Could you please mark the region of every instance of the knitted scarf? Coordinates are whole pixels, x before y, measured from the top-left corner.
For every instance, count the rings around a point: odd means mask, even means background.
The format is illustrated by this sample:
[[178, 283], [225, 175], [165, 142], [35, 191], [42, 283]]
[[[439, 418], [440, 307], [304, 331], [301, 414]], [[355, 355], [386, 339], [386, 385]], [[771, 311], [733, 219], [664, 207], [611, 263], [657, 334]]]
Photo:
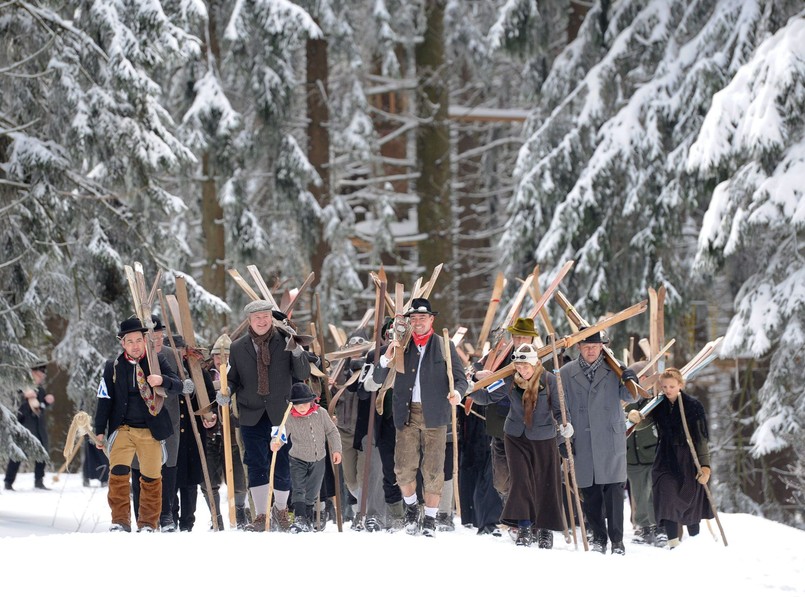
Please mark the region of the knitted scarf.
[[544, 371], [542, 364], [538, 363], [532, 376], [527, 380], [522, 377], [519, 372], [514, 375], [514, 383], [523, 390], [523, 397], [522, 397], [524, 412], [524, 419], [526, 427], [530, 427], [538, 396], [541, 385], [540, 380]]
[[597, 370], [600, 366], [604, 360], [604, 356], [603, 351], [592, 364], [586, 362], [581, 355], [578, 358], [578, 360], [582, 370], [589, 382], [592, 382], [595, 376]]
[[248, 331], [256, 347], [257, 353], [258, 395], [269, 395], [269, 367], [271, 363], [271, 356], [268, 343], [274, 331], [273, 327], [263, 335], [259, 335], [249, 326]]

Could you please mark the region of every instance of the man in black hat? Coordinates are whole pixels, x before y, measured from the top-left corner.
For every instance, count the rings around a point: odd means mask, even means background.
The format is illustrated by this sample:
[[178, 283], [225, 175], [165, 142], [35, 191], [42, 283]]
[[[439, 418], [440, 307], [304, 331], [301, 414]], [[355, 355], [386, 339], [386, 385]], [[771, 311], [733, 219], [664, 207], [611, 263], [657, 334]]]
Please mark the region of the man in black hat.
[[635, 402], [625, 385], [629, 380], [638, 381], [633, 369], [624, 369], [620, 379], [605, 360], [604, 345], [609, 342], [598, 332], [579, 343], [579, 357], [563, 366], [560, 371], [568, 409], [575, 431], [575, 469], [577, 481], [583, 497], [582, 504], [585, 516], [593, 533], [592, 550], [606, 554], [607, 536], [611, 542], [613, 554], [623, 555], [626, 551], [623, 544], [624, 508], [624, 485], [627, 478], [626, 455], [626, 432], [622, 402]]
[[[241, 434], [244, 447], [244, 463], [247, 467], [249, 488], [255, 507], [254, 520], [244, 528], [251, 531], [265, 531], [268, 501], [271, 429], [281, 423], [294, 381], [304, 381], [310, 376], [310, 363], [303, 348], [296, 342], [286, 326], [275, 325], [275, 318], [282, 314], [273, 313], [272, 304], [264, 300], [256, 300], [245, 306], [244, 311], [249, 320], [248, 332], [231, 343], [228, 376], [228, 390], [225, 396], [219, 392], [216, 398], [219, 404], [228, 404], [229, 396], [236, 393]], [[290, 447], [286, 444], [277, 453], [275, 468], [273, 516], [277, 523], [273, 527], [285, 531], [290, 529], [288, 506], [291, 484], [289, 453]]]
[[[45, 416], [46, 409], [55, 401], [53, 394], [45, 393], [44, 384], [46, 377], [46, 362], [38, 361], [31, 366], [30, 373], [34, 386], [18, 390], [19, 407], [17, 413], [17, 418], [40, 442], [47, 453], [48, 447], [47, 422]], [[6, 490], [12, 491], [21, 462], [9, 459], [5, 475], [4, 484]], [[44, 484], [44, 478], [46, 462], [37, 460], [34, 467], [35, 489], [50, 490]]]
[[409, 321], [412, 331], [411, 343], [401, 348], [399, 339], [392, 341], [380, 359], [374, 379], [379, 384], [387, 375], [396, 350], [404, 350], [405, 372], [396, 374], [392, 401], [394, 422], [397, 430], [395, 452], [395, 472], [406, 508], [405, 520], [406, 530], [410, 535], [420, 533], [419, 523], [420, 513], [416, 492], [417, 472], [421, 472], [425, 505], [421, 531], [425, 536], [435, 536], [436, 518], [444, 482], [444, 468], [447, 428], [451, 421], [452, 409], [459, 404], [468, 384], [455, 346], [450, 345], [454, 391], [450, 393], [442, 335], [434, 333], [433, 324], [436, 315], [427, 299], [418, 298], [413, 300], [410, 308], [404, 315]]
[[152, 388], [162, 386], [167, 393], [179, 394], [182, 390], [182, 384], [162, 354], [157, 355], [161, 374], [151, 374], [146, 354], [145, 327], [138, 318], [130, 318], [121, 323], [118, 335], [123, 351], [115, 360], [107, 360], [97, 394], [99, 400], [95, 417], [96, 446], [102, 450], [107, 436], [111, 470], [108, 485], [108, 501], [112, 515], [111, 531], [131, 531], [129, 481], [132, 462], [136, 454], [140, 467], [140, 497], [137, 520], [139, 530], [153, 532], [158, 528], [162, 499], [162, 483], [163, 441], [173, 433], [173, 424], [167, 411], [159, 403]]

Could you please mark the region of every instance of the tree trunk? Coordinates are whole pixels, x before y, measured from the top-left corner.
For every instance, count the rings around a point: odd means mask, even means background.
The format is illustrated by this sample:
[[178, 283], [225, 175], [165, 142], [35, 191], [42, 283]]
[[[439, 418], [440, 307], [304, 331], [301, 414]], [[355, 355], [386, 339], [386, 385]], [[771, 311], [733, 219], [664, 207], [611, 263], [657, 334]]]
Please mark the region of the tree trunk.
[[[202, 283], [206, 290], [226, 301], [226, 252], [224, 222], [224, 213], [218, 197], [214, 163], [215, 157], [211, 151], [205, 151], [202, 156], [201, 213], [202, 238], [205, 255], [202, 277]], [[210, 2], [209, 9], [208, 30], [209, 50], [216, 64], [219, 64], [220, 50], [216, 28], [216, 5]], [[210, 328], [218, 330], [222, 329], [227, 323], [224, 315], [210, 317]]]
[[[437, 301], [450, 297], [453, 283], [453, 234], [454, 220], [452, 212], [450, 185], [450, 146], [448, 116], [448, 91], [445, 59], [444, 22], [445, 0], [425, 0], [426, 26], [422, 42], [416, 46], [416, 63], [418, 80], [417, 99], [417, 113], [420, 120], [416, 142], [419, 176], [417, 180], [417, 193], [420, 199], [418, 210], [418, 229], [428, 237], [419, 243], [419, 264], [425, 268], [427, 276], [439, 262], [445, 264], [431, 298]], [[454, 305], [444, 304], [439, 307], [444, 315], [441, 319], [443, 325], [453, 325], [456, 316], [449, 311]]]
[[[307, 133], [308, 139], [308, 159], [315, 168], [323, 183], [319, 186], [311, 185], [309, 189], [322, 208], [329, 204], [330, 196], [329, 163], [330, 155], [328, 88], [329, 67], [328, 62], [328, 45], [325, 39], [308, 39], [306, 44], [307, 74], [306, 94], [308, 121]], [[311, 266], [314, 272], [321, 272], [324, 259], [329, 248], [321, 236], [311, 259]]]

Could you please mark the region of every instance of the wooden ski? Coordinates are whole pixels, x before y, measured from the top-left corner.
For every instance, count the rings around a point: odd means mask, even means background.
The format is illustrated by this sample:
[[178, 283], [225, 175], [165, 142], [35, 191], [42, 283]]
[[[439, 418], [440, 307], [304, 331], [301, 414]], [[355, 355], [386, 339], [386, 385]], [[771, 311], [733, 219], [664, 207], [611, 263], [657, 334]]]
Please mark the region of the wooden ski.
[[[135, 261], [134, 268], [127, 265], [124, 268], [131, 292], [135, 315], [147, 329], [145, 333], [146, 357], [151, 374], [161, 375], [159, 363], [154, 340], [154, 323], [152, 317], [152, 309], [145, 286], [143, 267], [141, 263]], [[155, 408], [157, 413], [162, 409], [166, 395], [166, 390], [162, 386], [152, 387], [155, 400]], [[161, 277], [161, 272], [157, 275], [156, 284]]]
[[492, 293], [478, 339], [477, 350], [478, 354], [482, 354], [484, 346], [489, 336], [495, 316], [499, 307], [501, 298], [506, 284], [506, 280], [503, 272], [498, 272], [493, 288]]
[[[393, 333], [396, 339], [402, 341], [408, 328], [408, 323], [403, 314], [404, 288], [402, 283], [395, 284], [395, 298], [394, 302], [395, 312], [393, 324]], [[394, 354], [394, 368], [399, 373], [404, 373], [404, 353], [401, 349]]]
[[246, 294], [253, 300], [259, 300], [261, 297], [246, 281], [240, 274], [236, 269], [228, 269], [227, 271], [230, 275]]
[[197, 346], [189, 303], [185, 276], [177, 273], [175, 282], [176, 290], [176, 298], [179, 306], [182, 328], [185, 332], [184, 338], [187, 348], [187, 361], [192, 380], [196, 388], [199, 410], [196, 414], [200, 414], [207, 420], [211, 419], [210, 413], [211, 405], [204, 381], [201, 364], [202, 358]]
[[[230, 417], [230, 408], [228, 404], [220, 407], [221, 411], [221, 426], [224, 445], [225, 477], [227, 488], [227, 494], [230, 528], [237, 528], [234, 486], [234, 467], [232, 451], [232, 435]], [[229, 359], [231, 340], [228, 335], [224, 334], [219, 337], [221, 348], [221, 360], [219, 368], [220, 390], [223, 395], [228, 395], [228, 381], [227, 377], [229, 365]]]

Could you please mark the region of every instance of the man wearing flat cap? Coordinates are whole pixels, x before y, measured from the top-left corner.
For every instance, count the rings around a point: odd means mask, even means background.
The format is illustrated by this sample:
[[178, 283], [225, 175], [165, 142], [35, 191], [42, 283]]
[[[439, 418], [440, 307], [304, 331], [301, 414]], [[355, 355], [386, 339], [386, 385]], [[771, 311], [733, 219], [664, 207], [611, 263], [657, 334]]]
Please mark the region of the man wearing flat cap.
[[[218, 394], [216, 401], [226, 404], [230, 394], [236, 394], [241, 434], [244, 448], [244, 463], [248, 468], [248, 482], [255, 509], [253, 522], [247, 525], [246, 530], [265, 531], [269, 484], [271, 427], [279, 426], [283, 418], [294, 381], [304, 381], [310, 376], [310, 364], [304, 350], [287, 331], [288, 327], [275, 326], [271, 302], [256, 299], [244, 308], [249, 320], [248, 333], [232, 342], [230, 349], [227, 395]], [[290, 527], [287, 505], [291, 487], [289, 452], [291, 444], [286, 444], [277, 453], [275, 468], [273, 512], [274, 527], [286, 532]]]
[[[53, 395], [45, 392], [44, 385], [46, 377], [46, 363], [42, 361], [37, 361], [30, 366], [30, 373], [34, 386], [18, 390], [19, 406], [17, 412], [17, 418], [39, 441], [46, 453], [48, 448], [47, 422], [45, 416], [46, 410], [55, 400]], [[4, 486], [6, 490], [12, 491], [13, 487], [21, 462], [9, 459], [4, 480]], [[37, 459], [34, 470], [35, 488], [45, 490], [50, 490], [44, 484], [44, 480], [46, 461]]]
[[[388, 374], [396, 350], [405, 350], [404, 357], [405, 372], [396, 374], [393, 391], [393, 416], [396, 429], [395, 472], [405, 505], [405, 529], [410, 534], [434, 535], [439, 504], [444, 483], [444, 469], [447, 429], [451, 422], [452, 409], [459, 404], [468, 384], [455, 347], [450, 345], [454, 391], [450, 393], [442, 335], [434, 333], [433, 324], [436, 315], [427, 299], [417, 298], [412, 301], [410, 309], [403, 315], [408, 318], [412, 331], [412, 337], [407, 347], [401, 347], [398, 340], [392, 341], [380, 359], [373, 380], [380, 384]], [[421, 529], [419, 524], [420, 512], [416, 494], [417, 472], [422, 472], [425, 506]]]
[[624, 508], [624, 485], [627, 479], [625, 422], [622, 402], [635, 402], [625, 386], [629, 380], [638, 381], [633, 369], [624, 369], [620, 379], [605, 360], [604, 345], [609, 341], [598, 332], [579, 343], [579, 357], [563, 366], [560, 371], [568, 409], [575, 431], [575, 469], [577, 481], [583, 498], [582, 506], [593, 535], [591, 550], [606, 554], [607, 538], [609, 538], [613, 554], [621, 555], [625, 553], [623, 542]]
[[161, 374], [151, 373], [147, 357], [144, 333], [148, 330], [137, 317], [122, 321], [117, 335], [124, 351], [115, 359], [107, 360], [97, 394], [98, 400], [94, 423], [97, 447], [102, 450], [108, 442], [110, 469], [107, 497], [112, 517], [111, 531], [131, 531], [130, 473], [134, 456], [139, 460], [140, 497], [138, 508], [137, 523], [139, 531], [152, 532], [158, 529], [162, 500], [163, 441], [173, 433], [173, 424], [167, 411], [160, 405], [153, 388], [161, 386], [168, 393], [177, 394], [182, 391], [182, 382], [171, 369], [163, 354], [156, 354]]

